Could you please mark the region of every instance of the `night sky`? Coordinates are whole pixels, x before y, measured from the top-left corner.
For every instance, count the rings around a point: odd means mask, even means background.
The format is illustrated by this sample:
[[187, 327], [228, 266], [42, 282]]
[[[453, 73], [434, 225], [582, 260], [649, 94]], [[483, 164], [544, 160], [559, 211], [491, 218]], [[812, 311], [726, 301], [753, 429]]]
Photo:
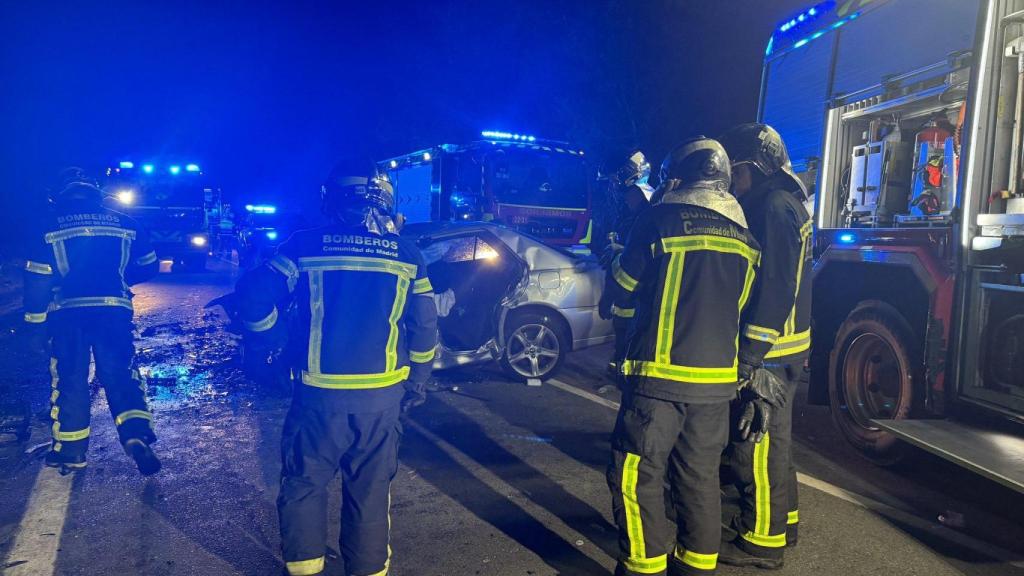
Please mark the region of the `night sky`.
[[16, 232], [60, 166], [79, 165], [95, 171], [118, 160], [164, 156], [198, 163], [231, 197], [264, 201], [313, 196], [334, 159], [352, 152], [384, 157], [443, 142], [462, 142], [491, 127], [576, 142], [594, 157], [610, 147], [640, 144], [658, 161], [673, 142], [697, 133], [715, 134], [733, 124], [754, 119], [764, 47], [776, 23], [814, 2], [807, 0], [599, 0], [582, 1], [264, 2], [182, 0], [173, 2], [5, 2], [0, 24], [0, 165], [5, 235]]

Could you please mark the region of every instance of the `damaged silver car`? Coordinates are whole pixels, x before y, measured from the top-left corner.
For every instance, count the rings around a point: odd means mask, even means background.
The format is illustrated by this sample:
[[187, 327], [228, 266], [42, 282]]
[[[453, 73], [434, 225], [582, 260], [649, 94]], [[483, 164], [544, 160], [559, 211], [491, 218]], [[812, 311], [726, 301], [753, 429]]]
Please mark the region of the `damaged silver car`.
[[594, 257], [578, 255], [549, 246], [531, 237], [495, 224], [475, 222], [465, 223], [447, 222], [408, 225], [402, 232], [403, 236], [415, 238], [426, 260], [438, 310], [440, 342], [433, 369], [440, 369], [497, 360], [510, 376], [521, 380], [548, 378], [556, 372], [569, 352], [609, 341], [614, 337], [611, 322], [599, 318], [598, 305], [605, 274]]

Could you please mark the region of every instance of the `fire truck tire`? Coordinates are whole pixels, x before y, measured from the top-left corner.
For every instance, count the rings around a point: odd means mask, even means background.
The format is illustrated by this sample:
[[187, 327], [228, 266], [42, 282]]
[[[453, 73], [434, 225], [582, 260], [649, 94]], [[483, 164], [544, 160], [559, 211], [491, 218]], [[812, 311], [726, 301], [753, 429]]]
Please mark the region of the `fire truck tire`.
[[829, 399], [833, 421], [846, 439], [870, 460], [880, 465], [893, 465], [903, 457], [904, 446], [896, 437], [871, 423], [871, 419], [904, 419], [909, 418], [915, 395], [915, 384], [922, 376], [921, 352], [909, 323], [893, 306], [880, 301], [863, 301], [853, 310], [839, 328], [829, 362]]
[[506, 345], [500, 361], [501, 366], [510, 377], [523, 382], [535, 378], [543, 380], [554, 376], [563, 364], [567, 353], [571, 348], [571, 340], [561, 318], [551, 314], [531, 311], [511, 315], [506, 326]]

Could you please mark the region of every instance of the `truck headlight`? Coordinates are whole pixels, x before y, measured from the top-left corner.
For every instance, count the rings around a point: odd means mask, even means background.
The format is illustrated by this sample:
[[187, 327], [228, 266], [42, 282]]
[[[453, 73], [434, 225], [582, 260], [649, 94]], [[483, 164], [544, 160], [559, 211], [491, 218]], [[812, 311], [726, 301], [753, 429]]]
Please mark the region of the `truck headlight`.
[[195, 235], [197, 236], [192, 236], [190, 240], [191, 244], [197, 247], [203, 247], [207, 244], [207, 240], [206, 236], [200, 235]]
[[129, 189], [125, 189], [117, 192], [116, 197], [119, 202], [124, 205], [131, 205], [134, 203], [135, 197], [134, 191]]

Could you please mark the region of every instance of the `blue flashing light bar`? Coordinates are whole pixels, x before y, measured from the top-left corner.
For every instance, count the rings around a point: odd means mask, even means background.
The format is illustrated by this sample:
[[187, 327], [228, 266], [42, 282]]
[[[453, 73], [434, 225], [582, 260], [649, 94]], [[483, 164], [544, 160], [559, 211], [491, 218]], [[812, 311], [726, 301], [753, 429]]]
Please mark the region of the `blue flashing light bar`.
[[488, 139], [501, 140], [508, 140], [526, 142], [534, 142], [538, 139], [535, 136], [501, 131], [494, 131], [486, 130], [481, 132], [481, 136]]
[[831, 10], [835, 7], [835, 0], [829, 0], [820, 3], [797, 15], [779, 26], [778, 32], [782, 33], [786, 33], [795, 28], [802, 25]]
[[171, 174], [176, 175], [180, 173], [181, 169], [181, 167], [177, 165], [173, 165], [169, 167], [169, 171]]
[[124, 169], [130, 169], [134, 168], [134, 163], [130, 161], [120, 161], [119, 164], [119, 168]]
[[837, 236], [838, 242], [845, 244], [853, 244], [856, 240], [856, 236], [851, 233], [843, 233]]
[[[800, 48], [823, 36], [828, 30], [820, 30], [795, 42], [792, 47], [795, 49]], [[835, 30], [841, 27], [860, 16], [862, 12], [856, 12], [836, 22], [829, 26], [829, 30]], [[775, 37], [773, 36], [769, 42], [768, 48], [765, 55], [770, 55], [772, 51]]]
[[154, 169], [154, 165], [150, 164], [145, 164], [141, 166], [144, 173], [150, 174], [153, 173]]
[[272, 241], [277, 239], [278, 237], [278, 232], [274, 230], [270, 230], [266, 232], [266, 235], [267, 239], [272, 240]]
[[246, 210], [255, 214], [275, 214], [277, 210], [276, 206], [270, 205], [255, 205], [249, 204], [245, 206]]
[[200, 167], [196, 164], [192, 163], [186, 165], [185, 170], [188, 172], [198, 172], [200, 171]]

